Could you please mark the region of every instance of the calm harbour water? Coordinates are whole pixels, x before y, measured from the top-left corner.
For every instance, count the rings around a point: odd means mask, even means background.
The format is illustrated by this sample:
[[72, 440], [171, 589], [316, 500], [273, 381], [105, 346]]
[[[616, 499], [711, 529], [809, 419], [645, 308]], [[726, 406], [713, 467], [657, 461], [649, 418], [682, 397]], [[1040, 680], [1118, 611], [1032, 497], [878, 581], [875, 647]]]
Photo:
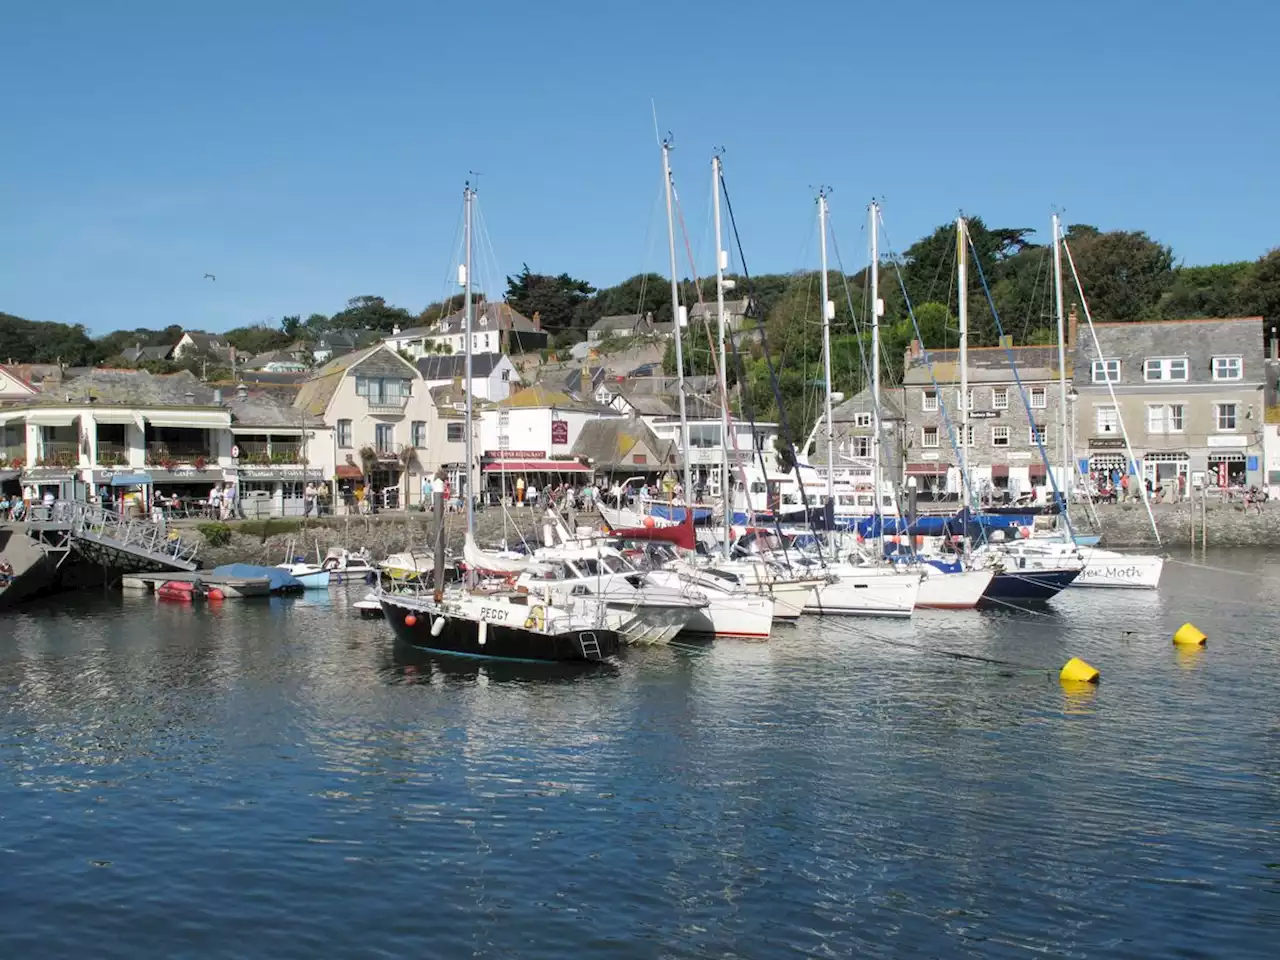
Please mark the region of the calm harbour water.
[[[1280, 643], [1274, 614], [1280, 556], [1211, 553], [1208, 562], [1251, 572], [1244, 576], [1169, 565], [1159, 594], [1068, 592], [1041, 617], [1012, 612], [921, 615], [911, 623], [812, 619], [766, 643], [634, 651], [603, 669], [500, 668], [398, 652], [384, 624], [353, 619], [347, 604], [363, 592], [195, 609], [90, 593], [0, 616], [0, 957], [683, 957], [862, 956], [1273, 957], [1280, 925]], [[1066, 692], [1055, 671], [1072, 654], [1103, 671], [1099, 687]], [[1208, 650], [1179, 654], [1169, 636], [1186, 619], [1211, 635]], [[1029, 664], [1030, 670], [948, 658], [940, 650]]]

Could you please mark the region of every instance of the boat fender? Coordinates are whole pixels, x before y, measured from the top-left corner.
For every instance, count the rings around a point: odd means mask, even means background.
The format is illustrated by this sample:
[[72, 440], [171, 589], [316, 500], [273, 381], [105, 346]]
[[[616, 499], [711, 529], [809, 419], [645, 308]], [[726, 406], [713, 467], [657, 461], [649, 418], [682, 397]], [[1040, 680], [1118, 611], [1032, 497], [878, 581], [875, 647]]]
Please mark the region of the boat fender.
[[223, 590], [216, 587], [208, 589], [206, 596], [207, 599], [211, 601], [220, 601], [225, 598], [225, 594]]
[[406, 626], [411, 627], [415, 626], [417, 622], [417, 616], [411, 613], [405, 616], [404, 622]]
[[542, 605], [538, 605], [531, 608], [529, 614], [524, 623], [525, 629], [535, 629], [540, 631], [545, 628], [545, 609]]
[[431, 626], [431, 635], [438, 638], [443, 631], [446, 624], [446, 617], [440, 616], [435, 619]]
[[481, 619], [478, 623], [478, 644], [483, 647], [486, 643], [487, 637], [488, 622]]

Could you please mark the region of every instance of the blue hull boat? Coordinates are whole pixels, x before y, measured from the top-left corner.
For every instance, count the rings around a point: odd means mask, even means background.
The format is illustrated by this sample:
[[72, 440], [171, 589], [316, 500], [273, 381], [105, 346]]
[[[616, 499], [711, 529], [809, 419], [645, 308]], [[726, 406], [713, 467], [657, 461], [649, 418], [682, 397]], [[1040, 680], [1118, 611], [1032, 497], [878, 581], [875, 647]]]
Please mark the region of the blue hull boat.
[[982, 601], [1042, 601], [1051, 599], [1073, 582], [1080, 573], [1080, 569], [1060, 569], [1056, 570], [1040, 570], [1008, 571], [996, 574], [983, 595]]

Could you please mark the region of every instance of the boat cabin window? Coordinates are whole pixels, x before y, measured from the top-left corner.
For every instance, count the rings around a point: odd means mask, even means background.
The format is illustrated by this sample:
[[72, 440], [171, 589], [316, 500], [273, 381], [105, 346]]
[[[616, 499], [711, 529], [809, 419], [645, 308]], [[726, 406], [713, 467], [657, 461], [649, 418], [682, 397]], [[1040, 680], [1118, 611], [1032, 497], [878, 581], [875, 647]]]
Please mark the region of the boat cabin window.
[[570, 565], [578, 576], [596, 577], [608, 572], [593, 558], [582, 558]]
[[754, 481], [750, 485], [750, 492], [752, 493], [759, 494], [767, 492], [767, 485], [763, 482]]
[[713, 568], [708, 568], [705, 572], [711, 576], [735, 585], [739, 585], [741, 581], [738, 575], [724, 570]]
[[603, 556], [600, 561], [606, 572], [613, 573], [621, 573], [630, 572], [633, 568], [628, 564], [626, 560], [620, 557]]

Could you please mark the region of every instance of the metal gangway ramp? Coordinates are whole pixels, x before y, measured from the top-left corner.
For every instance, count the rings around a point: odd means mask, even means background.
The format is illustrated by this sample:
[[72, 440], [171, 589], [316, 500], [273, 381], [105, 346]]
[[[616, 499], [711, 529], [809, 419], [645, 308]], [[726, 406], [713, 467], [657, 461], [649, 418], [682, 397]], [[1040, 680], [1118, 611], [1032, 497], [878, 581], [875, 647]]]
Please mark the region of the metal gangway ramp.
[[114, 511], [93, 504], [69, 501], [56, 501], [51, 507], [33, 506], [27, 522], [27, 534], [43, 544], [47, 552], [56, 556], [59, 566], [71, 550], [89, 562], [121, 572], [194, 571], [199, 567], [195, 559], [199, 543], [184, 542], [177, 528], [168, 529], [148, 519], [126, 518]]

